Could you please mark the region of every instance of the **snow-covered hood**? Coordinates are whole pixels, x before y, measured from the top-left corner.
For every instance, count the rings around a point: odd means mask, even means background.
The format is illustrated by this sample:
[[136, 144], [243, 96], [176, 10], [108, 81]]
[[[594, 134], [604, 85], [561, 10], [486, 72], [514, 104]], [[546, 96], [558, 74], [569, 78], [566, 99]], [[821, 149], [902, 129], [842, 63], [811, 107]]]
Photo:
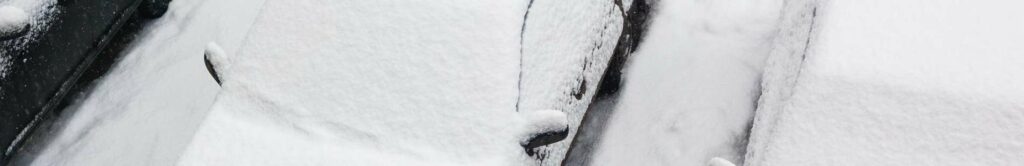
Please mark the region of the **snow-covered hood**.
[[[519, 64], [519, 39], [526, 2], [517, 1], [493, 2], [462, 1], [452, 2], [428, 1], [352, 1], [340, 2], [324, 0], [298, 1], [268, 0], [239, 51], [225, 50], [222, 58], [213, 58], [223, 83], [221, 93], [179, 163], [187, 165], [203, 164], [218, 165], [291, 165], [345, 163], [352, 165], [383, 164], [432, 165], [505, 165], [531, 162], [520, 144], [526, 129], [532, 127], [525, 115], [530, 111], [516, 112], [515, 105]], [[549, 115], [538, 119], [552, 119]]]

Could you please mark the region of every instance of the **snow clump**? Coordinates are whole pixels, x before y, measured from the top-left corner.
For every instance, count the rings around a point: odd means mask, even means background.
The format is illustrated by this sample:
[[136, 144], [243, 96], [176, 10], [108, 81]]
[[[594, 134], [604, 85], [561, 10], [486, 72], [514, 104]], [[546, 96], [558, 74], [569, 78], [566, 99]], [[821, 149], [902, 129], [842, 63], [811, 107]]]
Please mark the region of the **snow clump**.
[[541, 111], [534, 111], [525, 113], [523, 116], [527, 122], [525, 125], [524, 135], [521, 137], [520, 142], [522, 144], [526, 144], [533, 137], [540, 134], [564, 131], [568, 130], [568, 120], [567, 116], [564, 112], [557, 110], [543, 110]]
[[8, 6], [2, 6], [0, 9], [0, 38], [6, 38], [6, 37], [20, 33], [22, 33], [28, 29], [29, 21], [28, 15], [22, 9], [14, 7]]
[[727, 160], [721, 158], [715, 157], [708, 161], [708, 166], [734, 166], [736, 165]]

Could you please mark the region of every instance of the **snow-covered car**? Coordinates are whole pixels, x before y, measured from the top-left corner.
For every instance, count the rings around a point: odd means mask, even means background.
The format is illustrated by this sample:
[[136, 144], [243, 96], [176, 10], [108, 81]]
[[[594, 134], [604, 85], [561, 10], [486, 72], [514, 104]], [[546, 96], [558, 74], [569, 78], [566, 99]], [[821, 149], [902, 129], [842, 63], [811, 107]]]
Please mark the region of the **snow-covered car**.
[[6, 164], [10, 158], [28, 138], [26, 138], [38, 125], [51, 117], [67, 95], [74, 87], [83, 75], [94, 63], [100, 54], [126, 23], [135, 18], [154, 18], [162, 16], [166, 11], [170, 0], [111, 0], [99, 1], [77, 0], [0, 0], [0, 146], [3, 152], [0, 158], [0, 165]]

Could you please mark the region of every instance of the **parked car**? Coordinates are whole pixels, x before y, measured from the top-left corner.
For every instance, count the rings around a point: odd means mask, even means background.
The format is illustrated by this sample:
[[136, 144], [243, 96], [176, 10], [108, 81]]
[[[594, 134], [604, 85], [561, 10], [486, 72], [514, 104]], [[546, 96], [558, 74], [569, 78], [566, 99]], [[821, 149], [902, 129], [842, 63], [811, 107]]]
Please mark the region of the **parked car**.
[[[106, 49], [116, 34], [133, 18], [157, 18], [165, 13], [171, 0], [57, 0], [54, 8], [59, 12], [53, 12], [47, 27], [31, 35], [22, 32], [5, 34], [0, 39], [0, 56], [6, 56], [8, 65], [5, 76], [0, 77], [0, 149], [3, 153], [0, 157], [0, 166], [9, 163], [13, 154], [18, 152], [26, 141], [31, 139], [30, 135], [41, 123], [54, 119], [58, 107], [67, 98], [70, 89], [74, 89], [83, 74], [92, 67], [102, 51]], [[13, 42], [4, 41], [29, 41], [16, 47]]]

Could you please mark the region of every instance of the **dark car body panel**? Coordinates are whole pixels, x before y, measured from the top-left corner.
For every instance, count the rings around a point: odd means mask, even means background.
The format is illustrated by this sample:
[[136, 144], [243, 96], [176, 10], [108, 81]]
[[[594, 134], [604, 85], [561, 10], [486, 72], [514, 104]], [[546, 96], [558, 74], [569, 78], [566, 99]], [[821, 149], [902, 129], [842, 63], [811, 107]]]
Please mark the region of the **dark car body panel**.
[[11, 51], [15, 48], [0, 48], [8, 52], [10, 63], [6, 77], [0, 79], [0, 147], [4, 154], [0, 158], [0, 165], [7, 163], [35, 126], [50, 117], [75, 83], [103, 50], [114, 35], [135, 12], [142, 0], [62, 0], [59, 4], [53, 20], [45, 30], [39, 34], [35, 40], [18, 51]]

